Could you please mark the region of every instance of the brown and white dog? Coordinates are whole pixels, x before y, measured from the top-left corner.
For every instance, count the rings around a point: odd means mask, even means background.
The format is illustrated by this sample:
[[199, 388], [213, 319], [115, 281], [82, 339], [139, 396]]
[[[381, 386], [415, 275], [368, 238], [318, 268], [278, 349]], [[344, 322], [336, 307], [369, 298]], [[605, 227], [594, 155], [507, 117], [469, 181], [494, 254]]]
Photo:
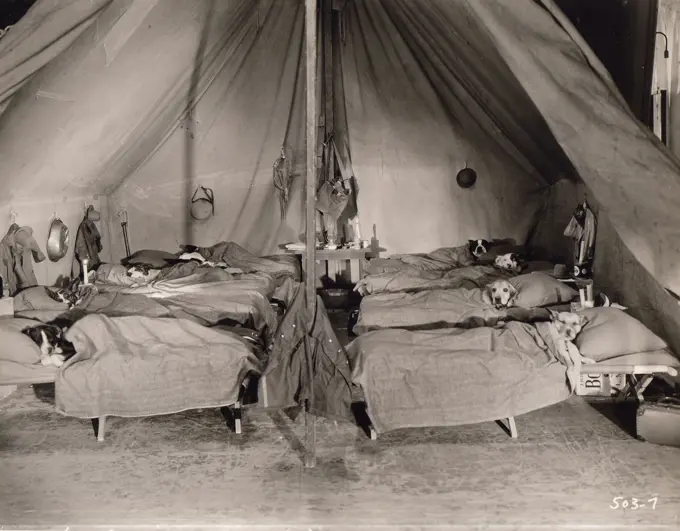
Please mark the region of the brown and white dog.
[[512, 307], [518, 294], [518, 292], [516, 288], [506, 280], [496, 280], [485, 287], [482, 294], [482, 299], [484, 303], [494, 306], [496, 309]]
[[29, 327], [22, 330], [23, 333], [33, 340], [40, 348], [40, 364], [47, 366], [52, 365], [56, 367], [60, 367], [69, 359], [77, 353], [73, 345], [63, 337], [67, 329], [66, 327], [61, 327], [55, 324], [40, 324], [38, 325]]
[[516, 253], [509, 253], [497, 256], [494, 261], [494, 265], [501, 270], [506, 271], [517, 274], [521, 273], [522, 270], [520, 262], [520, 256]]
[[136, 264], [129, 267], [126, 273], [128, 277], [141, 283], [148, 283], [152, 281], [160, 274], [161, 270], [146, 264]]
[[588, 321], [584, 316], [575, 313], [567, 312], [555, 312], [551, 311], [552, 321], [556, 328], [559, 338], [570, 341], [574, 341]]

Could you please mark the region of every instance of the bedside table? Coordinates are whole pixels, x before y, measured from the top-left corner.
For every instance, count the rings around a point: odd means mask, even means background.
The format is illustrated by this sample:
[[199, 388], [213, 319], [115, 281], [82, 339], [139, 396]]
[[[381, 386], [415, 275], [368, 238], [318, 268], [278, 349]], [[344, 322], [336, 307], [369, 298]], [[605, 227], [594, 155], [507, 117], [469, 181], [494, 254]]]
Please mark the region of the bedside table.
[[[1, 299], [0, 300], [0, 316], [14, 316], [14, 297], [6, 297]], [[0, 400], [5, 398], [18, 389], [16, 385], [11, 386], [0, 386]]]

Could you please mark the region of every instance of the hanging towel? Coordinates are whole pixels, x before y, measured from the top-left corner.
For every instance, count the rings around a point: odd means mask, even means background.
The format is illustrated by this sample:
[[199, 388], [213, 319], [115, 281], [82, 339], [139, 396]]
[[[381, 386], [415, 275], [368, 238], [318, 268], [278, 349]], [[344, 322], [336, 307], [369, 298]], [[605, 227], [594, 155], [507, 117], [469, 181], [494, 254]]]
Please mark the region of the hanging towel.
[[101, 242], [101, 237], [99, 232], [93, 221], [86, 215], [78, 228], [74, 248], [74, 256], [72, 266], [72, 275], [74, 278], [81, 275], [81, 264], [84, 259], [89, 260], [88, 270], [94, 270], [101, 262], [99, 255], [103, 248]]
[[33, 228], [25, 226], [20, 228], [17, 224], [12, 224], [7, 233], [0, 242], [0, 273], [8, 288], [10, 296], [14, 296], [21, 289], [37, 285], [37, 281], [33, 267], [33, 261], [39, 263], [46, 259], [33, 236]]

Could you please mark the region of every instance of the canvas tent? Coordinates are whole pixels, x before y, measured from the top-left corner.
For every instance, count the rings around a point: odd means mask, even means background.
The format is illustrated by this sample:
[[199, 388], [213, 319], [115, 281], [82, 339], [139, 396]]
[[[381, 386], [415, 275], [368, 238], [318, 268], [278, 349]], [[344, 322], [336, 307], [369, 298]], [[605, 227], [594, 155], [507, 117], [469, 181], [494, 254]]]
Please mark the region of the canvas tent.
[[[680, 163], [632, 114], [603, 66], [552, 0], [350, 0], [334, 2], [334, 24], [321, 26], [319, 44], [332, 32], [333, 54], [319, 54], [319, 73], [331, 58], [334, 136], [358, 184], [357, 208], [364, 233], [374, 228], [387, 252], [424, 252], [479, 237], [529, 238], [555, 252], [566, 252], [562, 230], [584, 191], [600, 209], [596, 275], [625, 304], [637, 306], [640, 318], [680, 350], [680, 308], [670, 292], [680, 293]], [[124, 254], [118, 212], [128, 212], [132, 248], [176, 250], [179, 243], [209, 244], [230, 239], [257, 253], [268, 253], [305, 233], [304, 178], [309, 162], [305, 160], [305, 17], [303, 0], [40, 0], [0, 41], [0, 176], [5, 220], [14, 212], [43, 239], [53, 212], [73, 226], [82, 216], [83, 202], [96, 203], [103, 215], [105, 260], [119, 260]], [[207, 223], [192, 222], [188, 215], [188, 200], [198, 184], [215, 191], [216, 215]], [[293, 182], [283, 222], [271, 167], [283, 149], [289, 163]], [[458, 188], [454, 175], [466, 165], [475, 169], [480, 177], [474, 189]], [[45, 284], [70, 268], [63, 263], [38, 265], [39, 280]], [[319, 89], [319, 115], [324, 115], [324, 91]]]

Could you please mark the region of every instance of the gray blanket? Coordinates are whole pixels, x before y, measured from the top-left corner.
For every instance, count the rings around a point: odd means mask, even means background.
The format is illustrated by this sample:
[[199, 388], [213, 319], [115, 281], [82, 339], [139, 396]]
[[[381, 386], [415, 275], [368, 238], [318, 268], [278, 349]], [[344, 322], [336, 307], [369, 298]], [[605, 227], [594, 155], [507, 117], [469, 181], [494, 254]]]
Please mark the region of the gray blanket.
[[251, 347], [236, 335], [214, 328], [207, 328], [188, 320], [139, 317], [120, 317], [112, 318], [101, 315], [88, 315], [73, 325], [65, 337], [75, 345], [77, 354], [65, 364], [56, 376], [56, 410], [65, 415], [83, 418], [90, 418], [108, 415], [127, 417], [168, 414], [196, 408], [215, 407], [232, 404], [238, 399], [240, 386], [248, 371], [261, 372], [262, 368]]
[[437, 271], [411, 268], [402, 270], [370, 275], [360, 280], [354, 289], [363, 295], [383, 293], [406, 292], [412, 292], [437, 289], [480, 288], [495, 280], [508, 278], [515, 276], [492, 266], [484, 265], [474, 265], [454, 269]]
[[216, 279], [228, 274], [218, 270], [211, 271], [172, 280], [156, 282], [136, 288], [112, 286], [103, 289], [100, 285], [89, 288], [90, 292], [74, 309], [67, 311], [65, 304], [62, 310], [55, 310], [52, 305], [47, 311], [35, 306], [30, 310], [17, 312], [17, 316], [47, 321], [60, 317], [75, 321], [83, 315], [94, 313], [111, 316], [134, 315], [150, 317], [175, 317], [189, 319], [206, 326], [212, 326], [226, 320], [251, 327], [259, 332], [272, 334], [277, 325], [277, 316], [266, 295], [272, 289], [271, 276], [261, 273], [253, 274], [247, 279]]
[[382, 330], [369, 333], [357, 338], [347, 349], [351, 361], [353, 382], [361, 387], [372, 423], [378, 432], [410, 427], [449, 426], [490, 421], [518, 415], [565, 400], [572, 393], [567, 377], [568, 360], [553, 339], [549, 323], [534, 325], [511, 321], [502, 328], [448, 329], [422, 331]]
[[483, 289], [471, 289], [436, 290], [413, 293], [385, 293], [368, 296], [362, 300], [357, 324], [353, 327], [353, 332], [358, 335], [375, 330], [390, 328], [398, 328], [417, 329], [451, 327], [455, 326], [464, 327], [479, 326], [507, 316], [507, 310], [498, 310], [482, 301]]
[[411, 254], [393, 255], [388, 258], [370, 260], [367, 266], [367, 274], [377, 274], [407, 270], [415, 270], [444, 271], [456, 268], [468, 266], [473, 264], [475, 260], [467, 245], [455, 247], [450, 247], [440, 248], [426, 254]]

